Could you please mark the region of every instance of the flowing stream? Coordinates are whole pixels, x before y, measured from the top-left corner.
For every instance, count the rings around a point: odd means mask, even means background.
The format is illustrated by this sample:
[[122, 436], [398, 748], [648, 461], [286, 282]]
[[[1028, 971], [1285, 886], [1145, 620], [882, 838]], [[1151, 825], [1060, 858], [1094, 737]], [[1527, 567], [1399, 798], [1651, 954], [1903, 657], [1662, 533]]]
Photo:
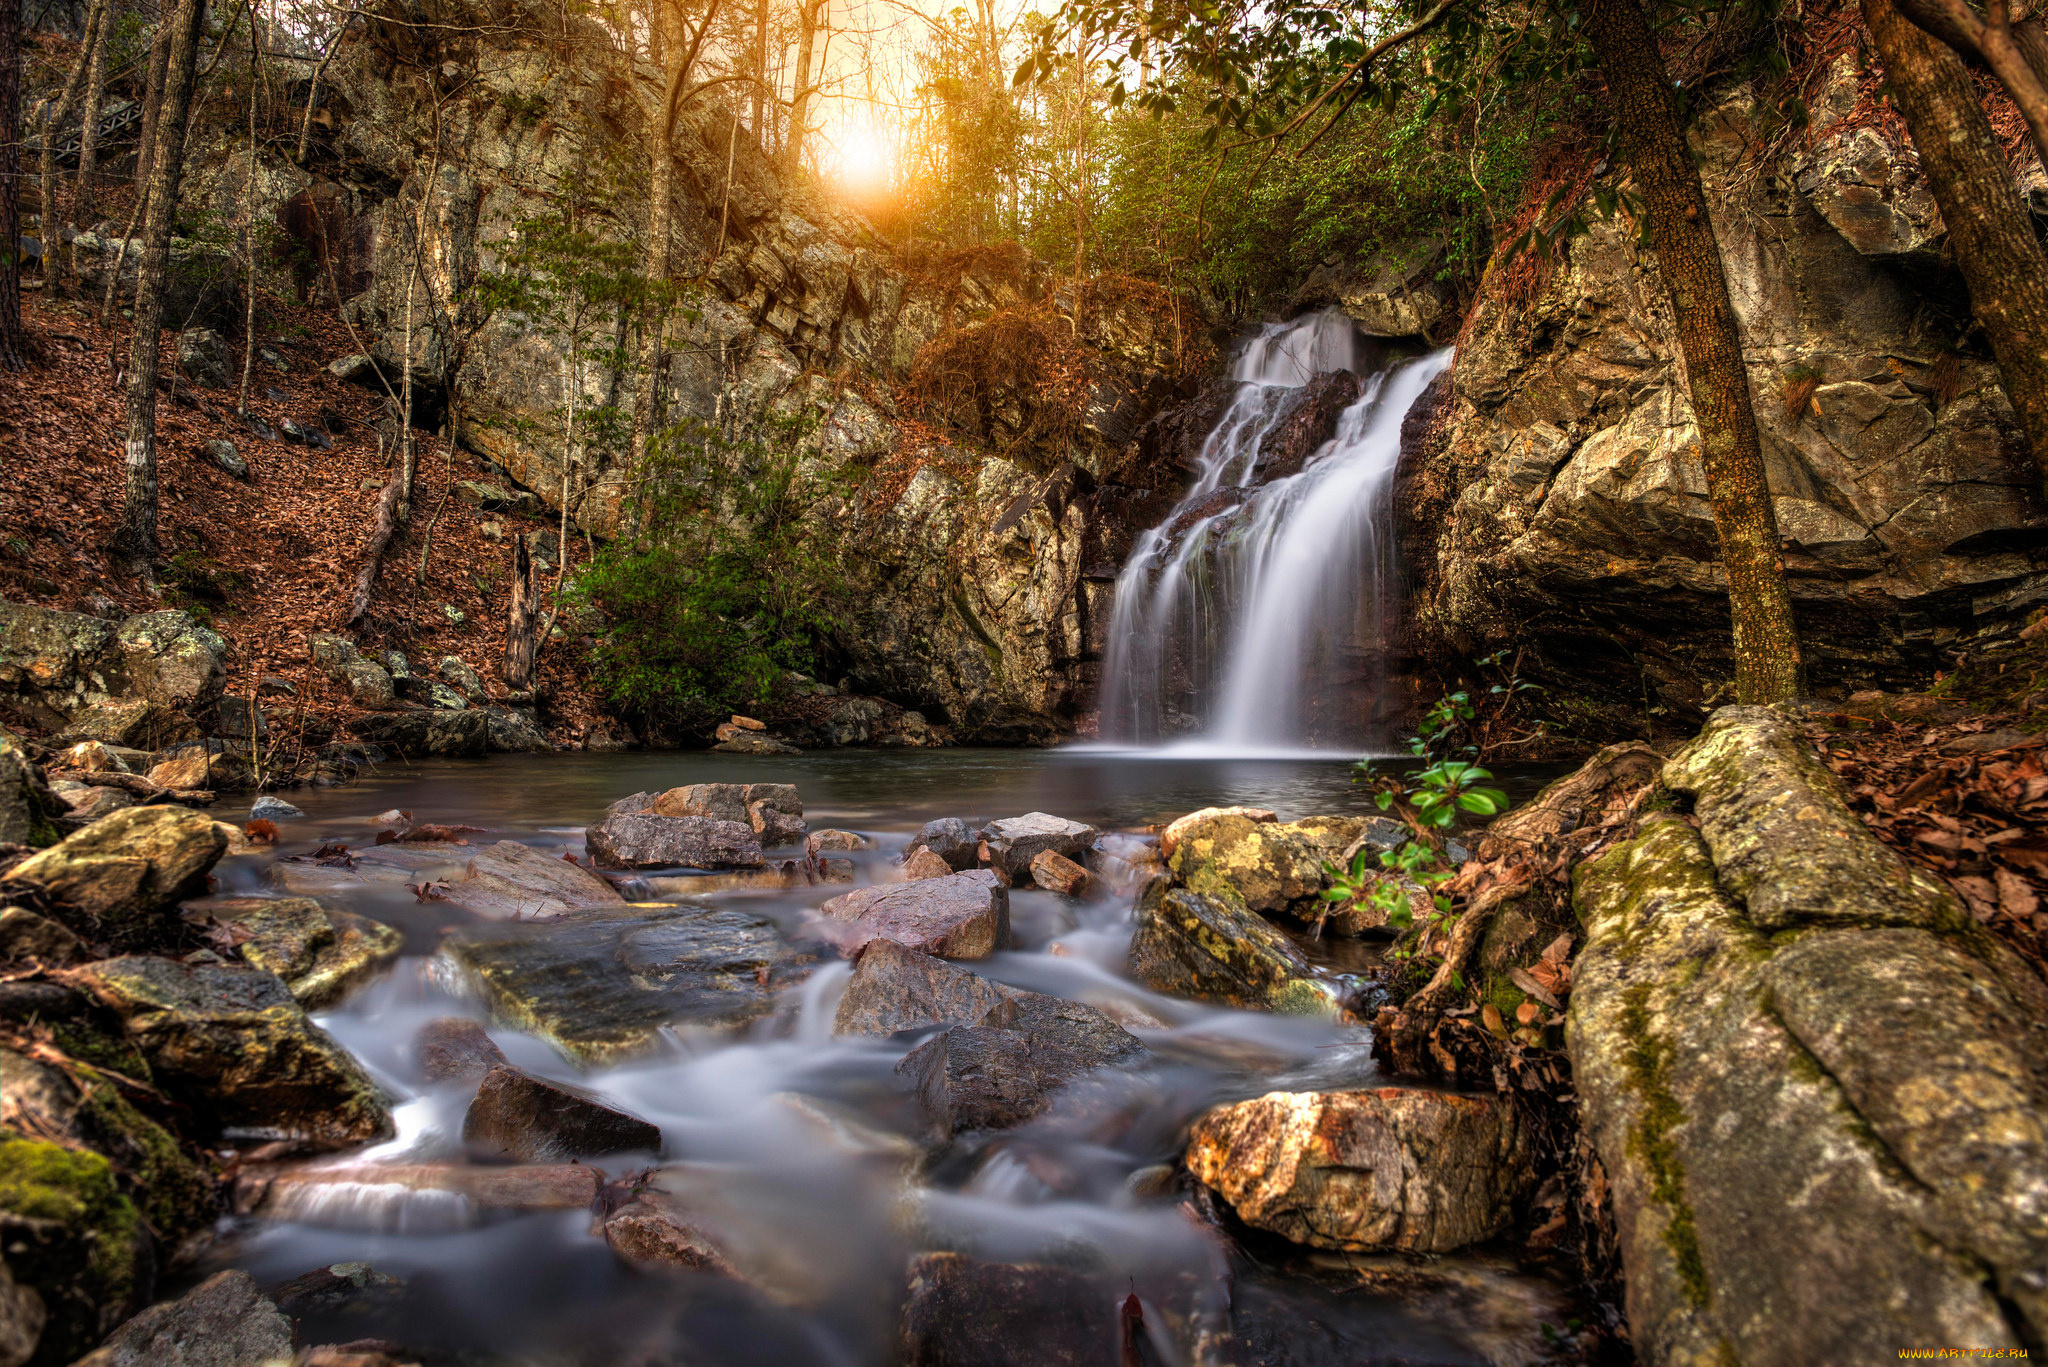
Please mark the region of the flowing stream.
[[[1408, 409], [1450, 361], [1449, 351], [1393, 362], [1366, 348], [1348, 317], [1331, 309], [1265, 328], [1245, 344], [1232, 370], [1238, 391], [1205, 442], [1195, 483], [1163, 522], [1143, 535], [1120, 574], [1113, 601], [1099, 733], [1111, 745], [1150, 745], [1168, 741], [1216, 754], [1284, 754], [1321, 748], [1357, 749], [1385, 743], [1370, 720], [1370, 700], [1380, 690], [1383, 643], [1395, 620], [1396, 574], [1389, 495], [1400, 452], [1400, 428]], [[1302, 389], [1335, 370], [1360, 374], [1363, 393], [1339, 415], [1335, 433], [1293, 473], [1270, 479], [1268, 441], [1297, 412]]]
[[[581, 1073], [542, 1041], [492, 1021], [489, 1033], [518, 1067], [584, 1086], [661, 1127], [661, 1151], [598, 1162], [610, 1177], [657, 1164], [687, 1175], [718, 1207], [750, 1275], [648, 1274], [616, 1257], [583, 1209], [519, 1213], [478, 1209], [467, 1197], [399, 1180], [415, 1164], [468, 1164], [459, 1134], [472, 1085], [428, 1083], [413, 1055], [416, 1031], [437, 1016], [490, 1017], [434, 950], [443, 930], [473, 922], [469, 913], [376, 882], [325, 900], [402, 928], [405, 956], [317, 1019], [363, 1062], [394, 1100], [400, 1137], [368, 1152], [305, 1160], [373, 1169], [287, 1204], [273, 1217], [226, 1220], [215, 1259], [248, 1268], [267, 1286], [327, 1265], [364, 1262], [403, 1285], [310, 1316], [304, 1342], [392, 1341], [427, 1361], [495, 1364], [887, 1364], [905, 1361], [901, 1328], [912, 1256], [934, 1250], [1065, 1269], [1073, 1315], [1112, 1326], [1091, 1361], [1118, 1362], [1114, 1307], [1134, 1291], [1146, 1309], [1144, 1360], [1155, 1363], [1523, 1363], [1567, 1361], [1554, 1334], [1573, 1314], [1569, 1288], [1484, 1253], [1424, 1263], [1311, 1252], [1206, 1224], [1169, 1173], [1194, 1115], [1214, 1104], [1284, 1088], [1370, 1085], [1376, 1076], [1363, 1028], [1208, 1007], [1151, 994], [1123, 976], [1133, 889], [1075, 903], [1036, 890], [1012, 894], [1017, 948], [971, 966], [1000, 981], [1095, 1004], [1136, 1020], [1150, 1056], [1134, 1067], [1097, 1074], [1037, 1119], [922, 1159], [914, 1110], [890, 1069], [915, 1041], [833, 1037], [830, 1023], [849, 970], [829, 963], [784, 991], [780, 1010], [739, 1035], [675, 1031], [655, 1056]], [[985, 819], [1041, 809], [1117, 831], [1218, 802], [1273, 806], [1285, 818], [1357, 808], [1347, 765], [1334, 760], [1155, 760], [1084, 752], [831, 752], [776, 760], [703, 755], [529, 756], [387, 768], [352, 787], [305, 793], [280, 853], [303, 853], [328, 840], [368, 846], [371, 814], [399, 806], [423, 821], [465, 821], [553, 853], [580, 850], [583, 827], [620, 795], [702, 781], [788, 781], [800, 786], [812, 830], [835, 826], [870, 835], [877, 847], [855, 855], [859, 883], [895, 878], [894, 858], [919, 824], [945, 814]], [[790, 924], [845, 885], [786, 892], [717, 892], [709, 898]], [[269, 891], [266, 856], [243, 856], [221, 866], [223, 892]], [[929, 1357], [929, 1361], [1060, 1362], [1050, 1324], [1043, 1353], [1027, 1325], [1009, 1357]]]

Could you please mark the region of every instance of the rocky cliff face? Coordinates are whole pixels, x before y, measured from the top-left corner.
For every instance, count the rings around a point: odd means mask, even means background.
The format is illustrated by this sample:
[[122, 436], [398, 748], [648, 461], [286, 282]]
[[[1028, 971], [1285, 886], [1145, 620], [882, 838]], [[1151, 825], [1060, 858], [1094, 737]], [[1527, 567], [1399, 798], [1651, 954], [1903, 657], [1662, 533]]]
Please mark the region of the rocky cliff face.
[[[715, 93], [685, 106], [678, 127], [671, 249], [679, 292], [656, 385], [658, 418], [798, 443], [804, 470], [853, 493], [824, 500], [814, 512], [845, 528], [846, 574], [865, 608], [841, 641], [847, 677], [974, 740], [1043, 741], [1064, 733], [1090, 678], [1081, 552], [1097, 482], [1114, 471], [1131, 434], [1173, 390], [1191, 339], [1162, 328], [1158, 311], [1091, 296], [1070, 342], [1081, 363], [1056, 422], [1043, 422], [1029, 373], [982, 375], [964, 414], [940, 403], [935, 439], [906, 439], [894, 396], [928, 344], [1013, 314], [1072, 315], [1071, 284], [1056, 292], [1050, 269], [1012, 248], [933, 257], [898, 254], [859, 217], [782, 178]], [[660, 99], [661, 73], [623, 58], [600, 26], [514, 5], [493, 14], [488, 48], [433, 47], [435, 29], [378, 19], [330, 68], [332, 137], [310, 172], [264, 154], [254, 177], [257, 219], [277, 219], [316, 252], [310, 288], [337, 295], [362, 350], [379, 363], [352, 371], [374, 388], [412, 376], [416, 425], [439, 426], [452, 406], [461, 443], [558, 511], [567, 487], [572, 524], [601, 539], [632, 532], [632, 477], [618, 442], [564, 441], [564, 407], [631, 409], [635, 379], [607, 353], [638, 346], [622, 315], [597, 319], [572, 360], [561, 326], [489, 300], [523, 229], [580, 181], [591, 189], [588, 228], [639, 257], [647, 223], [644, 111]], [[251, 180], [246, 148], [227, 138], [195, 158], [191, 200], [238, 219]], [[1011, 339], [991, 329], [981, 349], [1001, 353]]]
[[[1991, 360], [1972, 327], [1966, 292], [1944, 257], [1945, 232], [1911, 153], [1850, 116], [1866, 94], [1848, 57], [1827, 72], [1813, 105], [1813, 137], [1770, 157], [1747, 95], [1710, 106], [1692, 130], [1741, 324], [1791, 584], [1814, 685], [1828, 691], [1922, 679], [1978, 635], [2011, 631], [2048, 593], [2048, 512], [2030, 491], [2030, 465]], [[1732, 672], [1724, 580], [1669, 311], [1654, 263], [1622, 223], [1595, 221], [1533, 298], [1517, 307], [1487, 298], [1465, 328], [1452, 381], [1413, 415], [1402, 488], [1417, 635], [1425, 651], [1453, 660], [1507, 647], [1525, 649], [1523, 669], [1580, 713], [1566, 718], [1587, 734], [1693, 727], [1728, 690]]]

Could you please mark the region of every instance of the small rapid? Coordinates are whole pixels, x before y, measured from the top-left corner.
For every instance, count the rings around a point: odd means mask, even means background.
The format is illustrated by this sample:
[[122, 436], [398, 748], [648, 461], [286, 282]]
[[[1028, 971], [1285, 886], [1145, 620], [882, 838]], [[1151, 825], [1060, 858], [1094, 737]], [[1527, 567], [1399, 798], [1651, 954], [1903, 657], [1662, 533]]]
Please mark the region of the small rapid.
[[[1349, 318], [1328, 309], [1263, 329], [1246, 343], [1232, 366], [1235, 394], [1205, 440], [1192, 485], [1167, 517], [1139, 539], [1116, 582], [1106, 656], [1098, 736], [1108, 745], [1177, 745], [1199, 753], [1279, 756], [1315, 750], [1357, 750], [1384, 743], [1368, 715], [1384, 684], [1384, 648], [1399, 609], [1390, 498], [1405, 414], [1450, 360], [1450, 351], [1386, 363], [1364, 346]], [[1337, 417], [1335, 433], [1289, 474], [1275, 471], [1269, 448], [1276, 434], [1297, 412], [1311, 383], [1340, 371], [1361, 375], [1361, 392]]]
[[[1094, 1006], [1145, 1042], [1142, 1059], [1081, 1078], [1025, 1124], [934, 1143], [894, 1067], [919, 1038], [835, 1035], [833, 1022], [850, 970], [829, 960], [782, 990], [775, 1011], [738, 1032], [672, 1027], [652, 1052], [612, 1066], [580, 1069], [544, 1040], [497, 1020], [435, 946], [443, 933], [475, 924], [471, 914], [376, 880], [327, 900], [403, 926], [408, 948], [387, 971], [316, 1017], [391, 1097], [398, 1136], [366, 1150], [261, 1165], [268, 1192], [223, 1225], [215, 1256], [271, 1286], [318, 1269], [368, 1264], [385, 1287], [309, 1313], [306, 1342], [384, 1340], [418, 1353], [495, 1364], [888, 1364], [900, 1361], [912, 1270], [951, 1256], [1042, 1271], [1075, 1317], [1108, 1316], [1133, 1292], [1144, 1305], [1148, 1363], [1228, 1362], [1226, 1341], [1262, 1344], [1260, 1361], [1312, 1365], [1390, 1360], [1477, 1364], [1542, 1360], [1542, 1325], [1564, 1321], [1567, 1293], [1546, 1279], [1481, 1257], [1451, 1260], [1427, 1277], [1362, 1275], [1360, 1259], [1228, 1239], [1171, 1176], [1193, 1118], [1211, 1106], [1273, 1091], [1374, 1085], [1369, 1032], [1355, 1024], [1234, 1010], [1159, 995], [1125, 976], [1130, 920], [1143, 841], [1114, 833], [1103, 837], [1105, 892], [1084, 900], [1013, 890], [1014, 947], [971, 965], [989, 980]], [[1074, 818], [1127, 828], [1179, 814], [1186, 803], [1123, 794], [1134, 761], [1104, 755], [945, 753], [754, 760], [707, 756], [519, 757], [387, 771], [358, 788], [309, 792], [281, 850], [224, 864], [223, 884], [264, 887], [269, 861], [335, 841], [364, 845], [369, 816], [390, 806], [483, 825], [554, 855], [581, 852], [581, 825], [631, 788], [714, 780], [796, 782], [812, 826], [856, 829], [875, 843], [854, 855], [856, 884], [889, 881], [910, 833], [972, 792], [989, 816], [1063, 803]], [[453, 1015], [477, 1021], [517, 1069], [570, 1085], [660, 1127], [660, 1150], [599, 1160], [604, 1194], [652, 1180], [714, 1231], [726, 1272], [651, 1273], [617, 1254], [587, 1195], [527, 1189], [541, 1170], [490, 1164], [464, 1143], [464, 1114], [477, 1083], [428, 1078], [414, 1043], [424, 1025]], [[1322, 761], [1199, 766], [1212, 800], [1270, 804], [1294, 816], [1336, 809], [1348, 766]], [[725, 891], [667, 900], [744, 908], [794, 928], [842, 884], [775, 892]]]

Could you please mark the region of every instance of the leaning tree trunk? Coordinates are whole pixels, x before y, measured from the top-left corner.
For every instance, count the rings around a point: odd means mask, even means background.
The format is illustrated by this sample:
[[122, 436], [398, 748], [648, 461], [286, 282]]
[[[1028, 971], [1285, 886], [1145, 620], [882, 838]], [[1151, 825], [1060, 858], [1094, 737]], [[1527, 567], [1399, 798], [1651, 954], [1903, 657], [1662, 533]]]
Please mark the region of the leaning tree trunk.
[[513, 692], [531, 692], [534, 688], [538, 651], [539, 600], [534, 588], [530, 554], [524, 533], [513, 536], [513, 563], [504, 657], [504, 679]]
[[[629, 456], [636, 474], [640, 470], [652, 429], [666, 312], [665, 290], [670, 278], [674, 159], [672, 143], [672, 113], [685, 72], [670, 70], [663, 102], [650, 120], [649, 139], [651, 160], [644, 279], [653, 297], [643, 306], [639, 366], [635, 391]], [[680, 35], [668, 32], [666, 4], [655, 11], [656, 39], [662, 62], [673, 65], [681, 63]]]
[[182, 168], [184, 144], [205, 0], [180, 0], [174, 15], [148, 186], [149, 204], [144, 218], [142, 255], [138, 268], [126, 398], [126, 484], [121, 525], [116, 534], [116, 545], [146, 570], [159, 556], [155, 410], [160, 334], [174, 214]]
[[1991, 346], [2007, 396], [2019, 418], [2048, 499], [2048, 263], [1980, 103], [1975, 86], [1957, 55], [1907, 20], [1890, 0], [1862, 0], [1862, 9], [1885, 72], [1887, 88], [1909, 127], [1927, 182], [1941, 210], [1975, 314]]
[[1594, 0], [1584, 29], [1607, 79], [1612, 116], [1623, 133], [1646, 208], [1652, 245], [1673, 309], [1730, 596], [1738, 701], [1754, 704], [1791, 699], [1802, 687], [1802, 664], [1738, 327], [1701, 182], [1686, 143], [1680, 113], [1655, 35], [1637, 0]]
[[25, 349], [21, 323], [18, 216], [21, 127], [20, 76], [20, 6], [17, 0], [0, 0], [0, 369], [21, 369]]
[[792, 98], [791, 120], [784, 156], [785, 173], [793, 177], [800, 171], [805, 141], [810, 99], [811, 65], [816, 32], [819, 26], [825, 0], [799, 0], [799, 38]]

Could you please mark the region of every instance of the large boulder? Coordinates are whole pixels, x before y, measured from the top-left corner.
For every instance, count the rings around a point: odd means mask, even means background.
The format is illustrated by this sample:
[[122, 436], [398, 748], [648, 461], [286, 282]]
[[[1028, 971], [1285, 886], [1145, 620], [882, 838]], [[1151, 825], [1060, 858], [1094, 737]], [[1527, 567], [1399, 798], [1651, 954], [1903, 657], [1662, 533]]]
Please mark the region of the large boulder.
[[1010, 946], [1009, 892], [990, 870], [973, 870], [945, 876], [860, 888], [826, 901], [819, 909], [823, 933], [848, 954], [874, 938], [887, 938], [907, 947], [945, 958], [979, 959]]
[[1099, 835], [1096, 828], [1040, 812], [990, 822], [981, 832], [981, 842], [987, 849], [987, 863], [1001, 871], [1012, 884], [1027, 884], [1031, 881], [1030, 864], [1039, 853], [1050, 850], [1078, 863], [1085, 860], [1087, 852]]
[[500, 753], [546, 753], [553, 748], [536, 722], [531, 709], [490, 703], [480, 708], [487, 721], [487, 746], [490, 751]]
[[329, 909], [310, 898], [222, 897], [187, 905], [185, 919], [224, 928], [246, 963], [283, 978], [294, 997], [309, 1010], [327, 1006], [399, 954], [404, 938], [393, 928], [357, 914]]
[[[413, 711], [386, 712], [359, 717], [351, 724], [357, 738], [406, 757], [478, 758], [488, 751], [490, 724], [484, 711], [472, 709], [456, 711], [429, 709]], [[359, 701], [373, 705], [359, 693]]]
[[698, 815], [672, 817], [653, 814], [623, 813], [609, 816], [586, 829], [586, 841], [592, 862], [599, 867], [619, 869], [646, 869], [684, 867], [709, 869], [760, 868], [766, 863], [758, 837], [746, 820], [724, 820]]
[[478, 915], [495, 918], [550, 917], [571, 911], [621, 906], [625, 900], [605, 879], [574, 863], [508, 839], [483, 848], [468, 861], [462, 877], [444, 885], [446, 899]]
[[179, 610], [161, 610], [127, 618], [117, 630], [115, 644], [122, 660], [128, 693], [190, 715], [206, 715], [219, 698], [226, 682], [226, 643], [219, 635]]
[[93, 616], [0, 601], [0, 691], [25, 713], [44, 726], [59, 727], [71, 713], [120, 691], [123, 683], [118, 652], [114, 650], [115, 625]]
[[1095, 1367], [1115, 1360], [1121, 1331], [1115, 1298], [1093, 1279], [1068, 1268], [1046, 1264], [985, 1262], [955, 1252], [917, 1254], [912, 1260], [901, 1330], [906, 1362], [913, 1367]]
[[1358, 1091], [1275, 1093], [1209, 1110], [1193, 1126], [1185, 1161], [1190, 1173], [1220, 1194], [1245, 1223], [1311, 1246], [1358, 1252], [1442, 1253], [1490, 1238], [1509, 1224], [1516, 1199], [1528, 1189], [1533, 1175], [1531, 1142], [1511, 1098], [1397, 1088]]
[[199, 738], [199, 729], [192, 719], [163, 704], [145, 699], [122, 699], [94, 703], [71, 714], [60, 738], [65, 744], [90, 741], [106, 745], [152, 751]]
[[176, 928], [175, 919], [164, 915], [180, 898], [205, 892], [207, 874], [224, 854], [228, 843], [210, 818], [186, 807], [146, 806], [117, 811], [14, 867], [9, 877], [40, 884], [49, 895], [84, 918], [72, 928], [118, 948], [152, 946], [163, 942]]
[[576, 1089], [501, 1065], [486, 1073], [465, 1115], [462, 1135], [471, 1152], [494, 1161], [541, 1163], [582, 1159], [629, 1152], [658, 1152], [662, 1143], [659, 1128]]
[[736, 909], [681, 905], [570, 912], [544, 923], [522, 921], [457, 929], [445, 937], [441, 952], [459, 975], [471, 979], [497, 1019], [546, 1038], [573, 1059], [591, 1065], [630, 1057], [654, 1049], [667, 1029], [685, 1027], [728, 1029], [752, 1021], [771, 1010], [776, 992], [806, 976], [816, 961], [787, 944], [770, 920]]
[[493, 1069], [509, 1065], [507, 1058], [479, 1022], [459, 1017], [445, 1017], [430, 1022], [414, 1036], [414, 1049], [422, 1073], [429, 1082], [459, 1082], [480, 1083]]
[[845, 1035], [884, 1035], [942, 1025], [969, 1025], [981, 1021], [990, 1010], [1017, 992], [954, 964], [886, 938], [869, 939], [856, 956], [854, 968], [835, 1014], [834, 1033]]
[[293, 1323], [259, 1288], [247, 1272], [236, 1269], [219, 1272], [180, 1298], [154, 1305], [120, 1326], [98, 1349], [80, 1359], [74, 1367], [259, 1367], [291, 1357], [293, 1350]]
[[158, 1083], [224, 1134], [308, 1139], [324, 1143], [351, 1144], [390, 1136], [393, 1126], [382, 1096], [351, 1056], [308, 1018], [280, 977], [257, 969], [220, 964], [186, 964], [160, 958], [131, 956], [95, 962], [73, 971], [77, 982], [122, 1019], [128, 1038], [148, 1060]]
[[1649, 1365], [1722, 1359], [1766, 1362], [1891, 1361], [1904, 1343], [1966, 1343], [1982, 1353], [2040, 1341], [2048, 1331], [2048, 1233], [2040, 1197], [2048, 1187], [2048, 992], [2035, 972], [1977, 926], [1949, 889], [1881, 844], [1852, 812], [1792, 718], [1768, 709], [1726, 708], [1664, 769], [1663, 782], [1698, 822], [1662, 815], [1576, 870], [1573, 900], [1587, 939], [1573, 965], [1568, 1038], [1585, 1131], [1609, 1177], [1634, 1350]]
[[1010, 993], [975, 1025], [951, 1027], [906, 1055], [894, 1069], [914, 1090], [933, 1135], [943, 1140], [965, 1131], [1008, 1128], [1020, 1124], [1044, 1110], [1063, 1086], [1096, 1069], [1133, 1062], [1148, 1052], [1142, 1042], [1100, 1012], [1083, 1004], [1035, 993]]
[[1173, 886], [1164, 875], [1146, 884], [1137, 909], [1137, 927], [1127, 954], [1130, 976], [1154, 990], [1242, 1007], [1308, 1015], [1332, 1015], [1340, 1001], [1334, 985], [1319, 977], [1300, 950], [1280, 931], [1246, 908], [1228, 887], [1216, 895]]

